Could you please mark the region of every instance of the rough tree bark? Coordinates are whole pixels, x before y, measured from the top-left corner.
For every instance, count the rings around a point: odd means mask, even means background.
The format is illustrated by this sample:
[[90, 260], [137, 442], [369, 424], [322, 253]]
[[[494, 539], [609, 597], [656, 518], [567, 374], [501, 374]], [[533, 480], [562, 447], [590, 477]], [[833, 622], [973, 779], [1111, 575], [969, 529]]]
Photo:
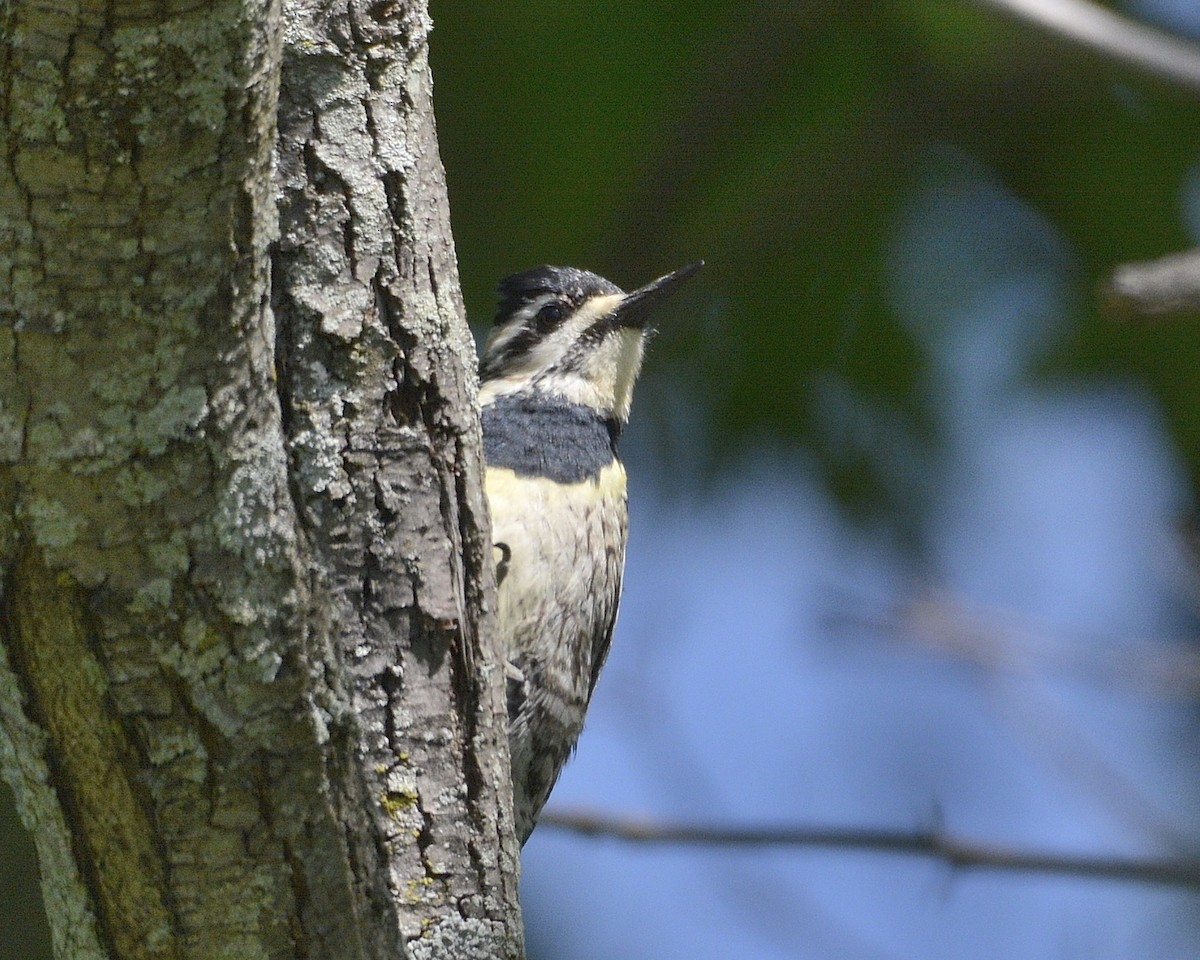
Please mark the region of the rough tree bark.
[[0, 761], [37, 844], [52, 935], [58, 957], [520, 957], [522, 949], [509, 795], [502, 678], [488, 603], [494, 591], [482, 494], [472, 349], [463, 318], [430, 97], [426, 13], [421, 0], [352, 0], [334, 7], [307, 0], [222, 0], [212, 3], [11, 0], [0, 8], [0, 622]]

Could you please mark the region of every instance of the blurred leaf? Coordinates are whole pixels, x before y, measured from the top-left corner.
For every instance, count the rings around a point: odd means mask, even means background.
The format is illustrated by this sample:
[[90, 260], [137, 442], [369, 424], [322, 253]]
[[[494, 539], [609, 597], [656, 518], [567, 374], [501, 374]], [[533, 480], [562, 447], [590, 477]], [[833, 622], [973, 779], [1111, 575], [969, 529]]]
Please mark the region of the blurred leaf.
[[638, 416], [656, 424], [665, 462], [709, 475], [756, 448], [804, 446], [844, 502], [876, 512], [914, 505], [922, 493], [921, 465], [937, 449], [936, 418], [921, 391], [926, 358], [887, 300], [887, 237], [931, 144], [947, 143], [973, 157], [1011, 191], [1051, 220], [1073, 246], [1084, 314], [1060, 365], [1142, 378], [1160, 397], [1196, 476], [1200, 478], [1200, 412], [1193, 371], [1200, 338], [1193, 329], [1145, 335], [1115, 331], [1091, 310], [1092, 287], [1115, 264], [1187, 246], [1180, 211], [1182, 188], [1200, 147], [1200, 109], [1181, 95], [971, 6], [924, 0], [889, 5], [781, 2], [688, 4], [666, 0], [581, 9], [543, 2], [498, 5], [486, 19], [464, 5], [435, 3], [434, 63], [441, 134], [470, 314], [480, 326], [492, 311], [491, 287], [503, 273], [539, 262], [570, 262], [595, 269], [628, 287], [700, 256], [710, 265], [663, 323], [639, 397]]

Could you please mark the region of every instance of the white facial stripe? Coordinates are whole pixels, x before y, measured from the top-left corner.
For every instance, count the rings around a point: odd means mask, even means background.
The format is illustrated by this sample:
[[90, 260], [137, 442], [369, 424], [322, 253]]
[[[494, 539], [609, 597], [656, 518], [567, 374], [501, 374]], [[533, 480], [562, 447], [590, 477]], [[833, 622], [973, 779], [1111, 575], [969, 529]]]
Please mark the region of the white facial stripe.
[[613, 410], [621, 421], [628, 421], [634, 387], [644, 356], [645, 332], [641, 329], [625, 329], [618, 338], [619, 348], [614, 367], [613, 396]]
[[[505, 370], [506, 377], [527, 377], [556, 366], [586, 329], [599, 319], [611, 312], [622, 299], [622, 294], [593, 297], [563, 324], [533, 345], [524, 355], [512, 358]], [[493, 354], [521, 332], [540, 308], [555, 297], [548, 293], [522, 308], [510, 323], [494, 334], [487, 347], [487, 354]]]
[[549, 369], [560, 363], [572, 347], [589, 327], [612, 311], [621, 299], [621, 295], [613, 295], [593, 298], [585, 303], [562, 325], [540, 341], [528, 354], [528, 369], [532, 371]]
[[[593, 324], [612, 313], [623, 298], [623, 293], [593, 297], [561, 326], [533, 345], [529, 351], [505, 364], [503, 376], [490, 378], [481, 386], [480, 401], [485, 404], [505, 394], [529, 387], [559, 396], [571, 402], [610, 412], [622, 421], [628, 418], [634, 384], [642, 362], [644, 333], [640, 328], [621, 328], [591, 344], [582, 355], [582, 366], [572, 370], [561, 369], [560, 365], [570, 350]], [[487, 353], [493, 354], [526, 328], [534, 315], [552, 296], [548, 295], [527, 305], [488, 342]]]
[[587, 357], [587, 361], [579, 379], [588, 384], [595, 390], [592, 401], [612, 411], [617, 418], [623, 421], [628, 419], [634, 386], [642, 361], [644, 350], [644, 333], [641, 329], [624, 328], [609, 336]]
[[542, 307], [556, 298], [554, 294], [547, 293], [531, 301], [514, 314], [502, 327], [494, 328], [488, 338], [485, 348], [485, 355], [494, 355], [501, 351], [510, 341], [524, 330], [531, 319]]

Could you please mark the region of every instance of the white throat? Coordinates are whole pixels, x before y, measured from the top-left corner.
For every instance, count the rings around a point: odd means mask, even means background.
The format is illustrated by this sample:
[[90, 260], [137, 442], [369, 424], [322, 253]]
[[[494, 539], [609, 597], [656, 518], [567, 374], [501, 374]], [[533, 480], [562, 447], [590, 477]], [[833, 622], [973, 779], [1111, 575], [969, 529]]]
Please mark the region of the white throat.
[[629, 417], [634, 387], [643, 360], [645, 335], [643, 329], [624, 328], [613, 331], [586, 353], [578, 365], [568, 368], [552, 365], [539, 369], [525, 364], [498, 377], [490, 378], [481, 385], [480, 402], [486, 404], [499, 397], [527, 389], [553, 396], [597, 410], [625, 422]]

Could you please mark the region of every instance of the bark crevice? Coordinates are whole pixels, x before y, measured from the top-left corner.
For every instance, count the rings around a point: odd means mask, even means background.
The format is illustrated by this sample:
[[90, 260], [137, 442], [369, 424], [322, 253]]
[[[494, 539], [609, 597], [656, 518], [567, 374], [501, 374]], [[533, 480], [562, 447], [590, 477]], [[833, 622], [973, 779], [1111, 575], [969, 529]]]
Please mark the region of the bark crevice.
[[9, 375], [0, 384], [0, 760], [37, 837], [56, 949], [71, 958], [243, 957], [368, 958], [465, 955], [449, 945], [469, 931], [478, 956], [519, 957], [521, 940], [498, 649], [485, 603], [492, 573], [473, 550], [486, 539], [471, 342], [463, 320], [444, 184], [432, 123], [425, 12], [421, 3], [228, 2], [155, 12], [86, 6], [75, 23], [27, 0], [13, 0], [0, 62], [0, 247], [12, 255], [0, 275], [0, 347]]

